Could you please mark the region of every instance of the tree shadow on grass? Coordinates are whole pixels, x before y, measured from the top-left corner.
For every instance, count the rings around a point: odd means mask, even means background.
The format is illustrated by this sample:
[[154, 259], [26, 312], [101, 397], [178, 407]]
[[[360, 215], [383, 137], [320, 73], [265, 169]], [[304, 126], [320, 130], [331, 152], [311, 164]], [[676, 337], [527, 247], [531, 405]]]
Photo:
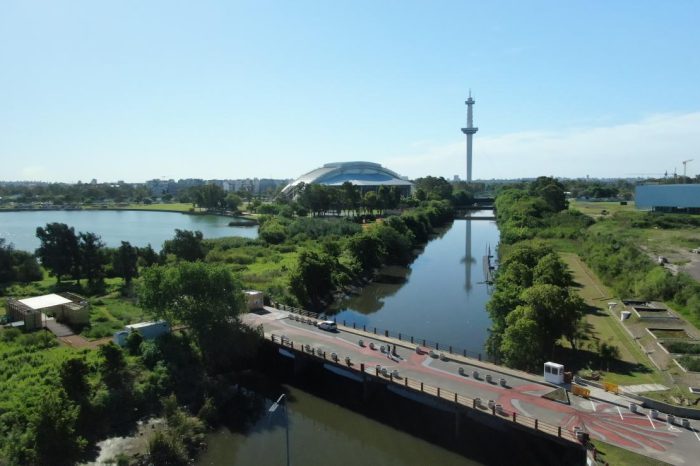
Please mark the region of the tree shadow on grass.
[[603, 360], [598, 353], [589, 348], [582, 348], [575, 351], [569, 348], [558, 347], [555, 352], [556, 360], [564, 364], [567, 369], [575, 372], [581, 369], [589, 369], [609, 372], [629, 376], [653, 373], [650, 368], [642, 364], [636, 363], [632, 363], [618, 359], [610, 360], [609, 366], [607, 361]]

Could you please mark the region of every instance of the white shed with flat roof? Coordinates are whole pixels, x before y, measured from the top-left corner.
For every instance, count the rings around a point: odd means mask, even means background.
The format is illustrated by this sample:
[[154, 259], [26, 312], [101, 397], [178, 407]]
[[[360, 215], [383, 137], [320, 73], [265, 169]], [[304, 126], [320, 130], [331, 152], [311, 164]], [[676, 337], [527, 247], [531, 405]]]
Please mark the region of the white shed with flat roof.
[[72, 302], [71, 300], [56, 294], [49, 294], [36, 297], [21, 299], [17, 301], [21, 303], [30, 308], [34, 310], [40, 310], [50, 308], [67, 304]]

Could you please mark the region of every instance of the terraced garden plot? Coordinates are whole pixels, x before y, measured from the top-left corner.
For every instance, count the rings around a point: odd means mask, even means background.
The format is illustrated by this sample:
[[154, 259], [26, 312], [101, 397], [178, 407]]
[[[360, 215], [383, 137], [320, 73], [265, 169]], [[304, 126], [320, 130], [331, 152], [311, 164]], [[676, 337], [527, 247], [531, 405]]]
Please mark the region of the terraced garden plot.
[[684, 329], [667, 329], [649, 328], [647, 329], [655, 338], [665, 340], [694, 340]]
[[660, 343], [671, 353], [680, 354], [685, 354], [700, 355], [700, 342], [696, 343], [681, 341], [668, 342], [664, 341]]

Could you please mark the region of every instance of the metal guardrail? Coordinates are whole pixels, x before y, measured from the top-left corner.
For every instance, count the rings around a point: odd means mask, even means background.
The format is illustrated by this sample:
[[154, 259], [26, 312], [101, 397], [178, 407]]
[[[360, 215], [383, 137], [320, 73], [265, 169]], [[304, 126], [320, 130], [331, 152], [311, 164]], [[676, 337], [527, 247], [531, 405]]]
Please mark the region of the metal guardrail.
[[[332, 320], [338, 324], [342, 324], [345, 327], [359, 330], [376, 335], [397, 339], [409, 343], [455, 355], [460, 355], [464, 357], [471, 357], [480, 361], [497, 362], [491, 358], [486, 354], [461, 348], [457, 346], [441, 344], [438, 342], [423, 338], [416, 337], [400, 332], [378, 328], [378, 327], [363, 325], [358, 325], [354, 322], [348, 322], [345, 320], [339, 321], [334, 318]], [[294, 313], [299, 315], [316, 319], [321, 319], [321, 314], [308, 311], [272, 301], [271, 305], [277, 309]]]
[[453, 403], [457, 405], [483, 412], [534, 430], [575, 443], [580, 443], [577, 439], [575, 434], [559, 426], [555, 425], [505, 409], [493, 400], [489, 400], [485, 403], [480, 398], [472, 398], [407, 377], [396, 376], [391, 372], [382, 373], [377, 366], [367, 368], [363, 362], [359, 366], [348, 357], [342, 358], [334, 352], [328, 355], [326, 351], [317, 350], [309, 345], [294, 344], [292, 340], [283, 335], [270, 334], [270, 336], [265, 335], [272, 343], [319, 358], [325, 361], [346, 367], [351, 370], [379, 378], [394, 384]]

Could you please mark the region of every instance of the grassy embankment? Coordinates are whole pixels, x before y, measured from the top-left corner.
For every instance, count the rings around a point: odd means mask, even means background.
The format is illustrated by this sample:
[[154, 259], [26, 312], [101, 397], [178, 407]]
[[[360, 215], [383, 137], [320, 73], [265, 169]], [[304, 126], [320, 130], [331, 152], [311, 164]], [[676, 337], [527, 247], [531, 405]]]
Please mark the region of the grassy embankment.
[[[631, 339], [618, 320], [607, 312], [607, 302], [614, 298], [614, 294], [606, 287], [600, 281], [595, 275], [581, 260], [576, 254], [568, 252], [560, 252], [560, 255], [571, 271], [580, 295], [591, 308], [585, 317], [590, 342], [613, 342], [619, 347], [620, 358], [612, 364], [609, 371], [605, 375], [605, 380], [613, 383], [624, 384], [661, 383], [662, 377], [641, 350]], [[586, 353], [581, 353], [584, 358]]]
[[601, 441], [592, 441], [598, 453], [598, 460], [603, 462], [612, 466], [625, 466], [629, 465], [642, 466], [659, 466], [667, 464], [667, 463], [620, 448]]

